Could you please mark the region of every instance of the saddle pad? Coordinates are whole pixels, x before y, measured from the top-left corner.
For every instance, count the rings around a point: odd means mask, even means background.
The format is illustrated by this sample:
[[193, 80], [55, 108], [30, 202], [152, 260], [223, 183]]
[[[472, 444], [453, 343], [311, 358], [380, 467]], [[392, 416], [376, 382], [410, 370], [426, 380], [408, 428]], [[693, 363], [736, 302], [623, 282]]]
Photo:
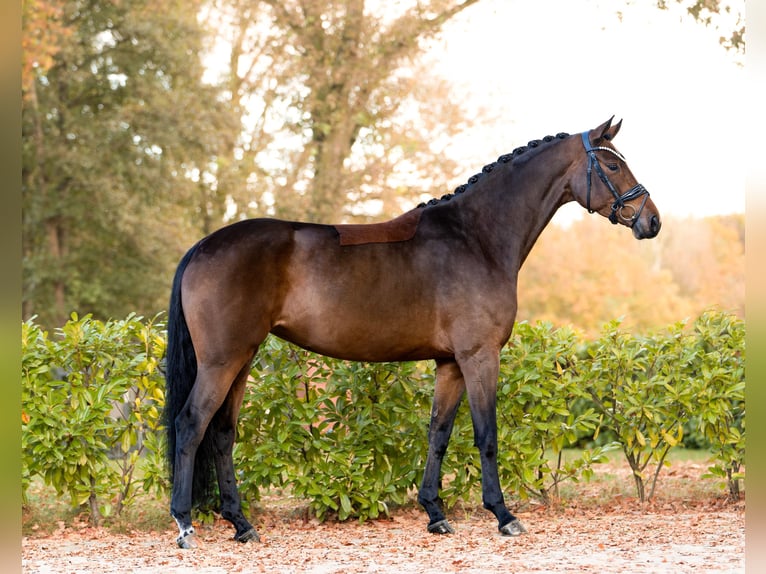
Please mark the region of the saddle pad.
[[339, 241], [341, 246], [361, 245], [375, 243], [385, 243], [406, 241], [414, 237], [422, 212], [422, 208], [416, 208], [388, 221], [371, 224], [342, 224], [334, 226], [339, 235]]

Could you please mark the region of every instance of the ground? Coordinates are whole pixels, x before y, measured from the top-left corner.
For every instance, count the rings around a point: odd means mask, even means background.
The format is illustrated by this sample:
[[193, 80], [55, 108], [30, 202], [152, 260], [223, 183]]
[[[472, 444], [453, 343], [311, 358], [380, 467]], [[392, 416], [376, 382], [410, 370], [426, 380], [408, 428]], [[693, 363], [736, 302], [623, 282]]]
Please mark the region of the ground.
[[22, 557], [24, 573], [195, 573], [208, 574], [248, 572], [329, 574], [334, 573], [476, 573], [493, 571], [512, 572], [632, 573], [671, 572], [741, 573], [745, 571], [745, 501], [731, 502], [719, 496], [702, 496], [676, 484], [695, 484], [704, 466], [691, 463], [675, 467], [658, 489], [667, 494], [646, 505], [619, 492], [593, 497], [587, 488], [577, 497], [550, 507], [528, 504], [514, 510], [530, 533], [513, 539], [499, 536], [493, 516], [473, 506], [450, 510], [449, 517], [457, 533], [447, 536], [427, 534], [425, 513], [413, 506], [397, 510], [389, 518], [365, 522], [317, 522], [282, 501], [265, 500], [254, 520], [263, 540], [259, 543], [241, 544], [232, 540], [233, 531], [224, 520], [199, 528], [200, 548], [180, 551], [174, 544], [176, 532], [170, 523], [166, 531], [132, 531], [124, 533], [89, 526], [86, 522], [60, 523], [58, 529], [40, 536], [33, 527], [22, 539]]

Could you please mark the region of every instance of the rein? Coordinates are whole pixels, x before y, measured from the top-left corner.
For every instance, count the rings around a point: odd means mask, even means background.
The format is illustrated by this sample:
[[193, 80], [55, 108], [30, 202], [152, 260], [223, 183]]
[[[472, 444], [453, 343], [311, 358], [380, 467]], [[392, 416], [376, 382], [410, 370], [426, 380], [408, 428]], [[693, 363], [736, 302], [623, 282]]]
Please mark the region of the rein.
[[[648, 190], [642, 185], [638, 183], [624, 194], [620, 195], [604, 171], [595, 153], [597, 150], [607, 151], [618, 157], [622, 162], [626, 163], [625, 157], [613, 148], [598, 146], [592, 147], [588, 138], [588, 133], [584, 132], [581, 134], [585, 150], [588, 155], [586, 208], [590, 214], [595, 211], [590, 207], [590, 202], [592, 182], [592, 170], [595, 165], [597, 174], [603, 183], [608, 187], [615, 199], [611, 207], [609, 218], [612, 224], [618, 224], [618, 216], [627, 222], [633, 223], [639, 218], [649, 196]], [[626, 202], [636, 199], [643, 196], [643, 200], [638, 209], [630, 205], [626, 205]], [[624, 211], [627, 206], [633, 211], [628, 218]]]

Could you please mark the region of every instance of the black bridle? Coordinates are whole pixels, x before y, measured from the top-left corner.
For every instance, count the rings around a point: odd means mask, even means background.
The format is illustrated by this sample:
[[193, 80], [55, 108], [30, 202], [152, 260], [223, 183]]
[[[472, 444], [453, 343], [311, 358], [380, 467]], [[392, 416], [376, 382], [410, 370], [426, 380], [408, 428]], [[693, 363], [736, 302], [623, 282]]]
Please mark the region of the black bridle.
[[[582, 138], [585, 150], [588, 155], [586, 208], [589, 213], [594, 213], [590, 206], [592, 170], [595, 165], [597, 174], [603, 183], [608, 187], [615, 199], [608, 219], [614, 224], [618, 224], [618, 216], [632, 226], [639, 217], [649, 196], [648, 190], [642, 185], [638, 183], [624, 194], [620, 195], [604, 171], [596, 156], [596, 150], [608, 151], [625, 163], [625, 158], [615, 149], [607, 147], [591, 147], [587, 132], [582, 132]], [[630, 205], [626, 205], [626, 202], [636, 199], [643, 196], [643, 201], [638, 209]], [[633, 211], [627, 218], [624, 211], [627, 206]]]

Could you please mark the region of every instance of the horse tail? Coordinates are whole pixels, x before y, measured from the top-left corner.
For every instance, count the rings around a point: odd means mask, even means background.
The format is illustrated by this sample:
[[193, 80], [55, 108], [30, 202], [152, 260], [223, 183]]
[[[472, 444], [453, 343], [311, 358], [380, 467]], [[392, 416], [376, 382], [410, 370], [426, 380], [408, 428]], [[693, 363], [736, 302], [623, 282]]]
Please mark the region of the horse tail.
[[[179, 262], [173, 281], [168, 314], [165, 377], [165, 397], [164, 420], [167, 440], [166, 451], [170, 480], [172, 486], [175, 472], [176, 434], [176, 418], [185, 405], [194, 385], [197, 373], [197, 364], [195, 351], [182, 306], [181, 293], [182, 277], [197, 248], [195, 244]], [[192, 502], [196, 505], [209, 501], [214, 491], [215, 474], [213, 444], [208, 432], [205, 433], [203, 440], [198, 447], [195, 459], [192, 489]]]

